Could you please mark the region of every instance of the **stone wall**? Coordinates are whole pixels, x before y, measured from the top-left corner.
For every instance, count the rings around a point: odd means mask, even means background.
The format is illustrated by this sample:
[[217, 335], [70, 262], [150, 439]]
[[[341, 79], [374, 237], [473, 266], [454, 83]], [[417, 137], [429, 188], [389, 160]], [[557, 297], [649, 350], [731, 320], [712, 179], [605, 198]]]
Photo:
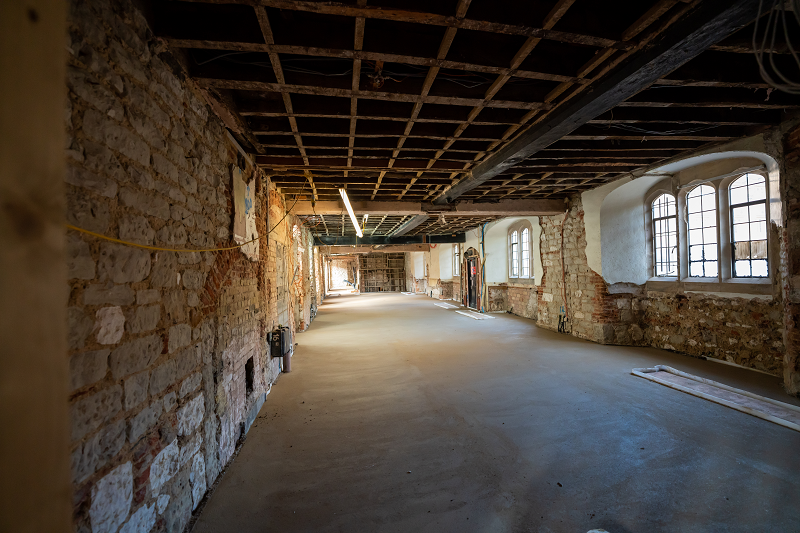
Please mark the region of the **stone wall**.
[[[298, 233], [305, 248], [310, 239], [305, 228], [293, 235], [290, 226], [299, 222], [290, 216], [268, 234], [267, 221], [282, 220], [285, 202], [269, 181], [245, 161], [199, 93], [152, 36], [143, 17], [129, 5], [115, 2], [73, 0], [70, 13], [68, 85], [69, 97], [64, 115], [67, 131], [67, 220], [72, 225], [135, 244], [172, 249], [201, 249], [231, 246], [232, 223], [231, 172], [234, 165], [245, 168], [245, 179], [255, 178], [259, 259], [252, 261], [239, 250], [188, 252], [143, 249], [71, 231], [67, 239], [69, 279], [68, 317], [71, 381], [72, 460], [75, 528], [80, 532], [131, 531], [182, 532], [191, 515], [230, 458], [264, 401], [266, 389], [278, 376], [278, 363], [267, 354], [266, 334], [288, 314], [287, 324], [294, 324], [291, 300], [307, 300], [314, 281], [309, 261], [299, 262], [291, 252]], [[298, 270], [302, 283], [280, 294], [279, 263], [284, 273]], [[300, 323], [309, 320], [304, 306]]]
[[[685, 293], [681, 290], [667, 291], [648, 291], [645, 287], [627, 286], [608, 286], [602, 278], [587, 266], [585, 251], [586, 242], [582, 208], [578, 197], [573, 197], [567, 216], [542, 217], [542, 250], [544, 275], [539, 294], [537, 324], [550, 329], [558, 328], [558, 316], [562, 311], [561, 230], [563, 224], [565, 280], [569, 320], [566, 331], [573, 335], [606, 344], [652, 346], [700, 357], [717, 358], [777, 375], [782, 373], [784, 352], [783, 303], [780, 298], [744, 298]], [[512, 287], [508, 287], [506, 296], [510, 308], [513, 304]]]
[[461, 286], [459, 279], [455, 279], [451, 281], [440, 281], [440, 299], [450, 299], [460, 301], [461, 299]]
[[783, 140], [783, 150], [785, 155], [782, 168], [781, 193], [783, 201], [783, 211], [784, 223], [782, 233], [781, 255], [782, 291], [784, 302], [784, 338], [785, 348], [783, 377], [785, 386], [789, 392], [800, 396], [800, 125], [787, 132]]

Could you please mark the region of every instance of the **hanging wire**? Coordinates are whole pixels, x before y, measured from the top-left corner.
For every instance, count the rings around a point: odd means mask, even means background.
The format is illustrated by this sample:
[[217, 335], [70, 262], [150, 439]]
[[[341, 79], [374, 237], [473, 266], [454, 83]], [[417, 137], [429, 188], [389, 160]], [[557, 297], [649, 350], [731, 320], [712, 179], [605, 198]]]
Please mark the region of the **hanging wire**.
[[[791, 79], [784, 74], [778, 66], [775, 59], [775, 55], [788, 55], [778, 53], [777, 46], [783, 44], [778, 42], [778, 36], [782, 33], [786, 48], [798, 67], [798, 75], [800, 75], [800, 58], [792, 43], [787, 20], [787, 11], [791, 11], [798, 25], [800, 25], [800, 0], [773, 0], [768, 13], [763, 11], [764, 0], [759, 0], [759, 11], [755, 22], [752, 42], [754, 54], [763, 80], [776, 89], [789, 94], [800, 95], [800, 82]], [[763, 28], [763, 35], [759, 38], [759, 20], [766, 15], [766, 23]], [[787, 10], [786, 4], [790, 4], [790, 9]], [[767, 68], [767, 61], [770, 68]], [[775, 76], [780, 79], [776, 80]]]

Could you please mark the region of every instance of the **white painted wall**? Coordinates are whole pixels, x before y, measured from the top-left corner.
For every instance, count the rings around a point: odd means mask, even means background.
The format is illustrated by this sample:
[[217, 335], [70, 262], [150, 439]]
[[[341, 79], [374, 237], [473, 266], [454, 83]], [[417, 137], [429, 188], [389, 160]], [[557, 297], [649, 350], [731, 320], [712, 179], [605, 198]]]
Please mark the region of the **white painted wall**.
[[439, 279], [440, 269], [440, 265], [438, 245], [437, 244], [437, 248], [432, 249], [426, 253], [428, 260], [428, 279], [429, 285], [435, 285]]
[[421, 279], [425, 277], [425, 252], [411, 252], [413, 256], [413, 264], [414, 266], [413, 275], [415, 279]]
[[591, 190], [582, 193], [582, 201], [584, 212], [584, 220], [587, 244], [585, 251], [589, 267], [598, 274], [602, 275], [601, 242], [601, 208], [606, 196], [616, 189], [625, 184], [630, 182], [632, 178], [624, 178]]
[[[485, 271], [487, 284], [509, 283], [508, 270], [508, 240], [507, 235], [509, 227], [523, 220], [527, 220], [531, 224], [532, 230], [532, 264], [535, 285], [540, 285], [543, 274], [540, 245], [541, 237], [541, 228], [538, 217], [509, 217], [488, 224], [485, 231], [484, 247], [485, 253]], [[480, 228], [467, 232], [467, 241], [462, 246], [462, 253], [472, 246], [481, 254], [480, 235]]]
[[[625, 283], [644, 284], [649, 278], [645, 229], [645, 196], [652, 187], [672, 174], [676, 174], [683, 183], [698, 179], [706, 179], [725, 174], [740, 166], [759, 161], [766, 165], [770, 175], [771, 199], [773, 182], [777, 183], [777, 162], [767, 154], [748, 150], [737, 150], [705, 154], [674, 162], [654, 170], [634, 180], [621, 184], [606, 194], [602, 201], [600, 212], [601, 273], [607, 283]], [[587, 258], [589, 254], [589, 242], [598, 237], [596, 232], [590, 237], [591, 223], [585, 217], [587, 232]], [[773, 216], [780, 210], [779, 199], [769, 206]], [[592, 205], [596, 204], [597, 198], [590, 198]], [[774, 210], [773, 204], [779, 204]]]
[[439, 279], [444, 280], [451, 280], [453, 277], [453, 253], [455, 245], [453, 244], [440, 244], [435, 251], [438, 250], [439, 262]]

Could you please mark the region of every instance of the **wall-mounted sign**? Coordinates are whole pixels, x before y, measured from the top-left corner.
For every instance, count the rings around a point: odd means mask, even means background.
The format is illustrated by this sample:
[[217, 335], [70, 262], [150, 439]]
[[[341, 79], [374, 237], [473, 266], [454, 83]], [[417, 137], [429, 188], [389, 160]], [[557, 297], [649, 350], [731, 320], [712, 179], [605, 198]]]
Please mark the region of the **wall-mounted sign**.
[[[251, 241], [258, 237], [255, 214], [255, 182], [253, 178], [248, 184], [244, 180], [242, 169], [233, 166], [232, 176], [233, 180], [234, 226], [233, 230], [235, 243], [240, 244]], [[255, 241], [241, 247], [242, 252], [252, 261], [257, 261], [259, 257], [259, 241]]]

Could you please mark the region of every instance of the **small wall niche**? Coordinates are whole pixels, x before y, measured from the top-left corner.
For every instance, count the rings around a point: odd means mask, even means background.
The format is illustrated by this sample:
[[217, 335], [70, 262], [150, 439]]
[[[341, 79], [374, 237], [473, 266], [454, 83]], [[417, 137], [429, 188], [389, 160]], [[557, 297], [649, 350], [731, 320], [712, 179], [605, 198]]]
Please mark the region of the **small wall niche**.
[[250, 357], [246, 362], [245, 366], [246, 388], [246, 393], [248, 396], [253, 393], [254, 387], [254, 364], [253, 357]]

